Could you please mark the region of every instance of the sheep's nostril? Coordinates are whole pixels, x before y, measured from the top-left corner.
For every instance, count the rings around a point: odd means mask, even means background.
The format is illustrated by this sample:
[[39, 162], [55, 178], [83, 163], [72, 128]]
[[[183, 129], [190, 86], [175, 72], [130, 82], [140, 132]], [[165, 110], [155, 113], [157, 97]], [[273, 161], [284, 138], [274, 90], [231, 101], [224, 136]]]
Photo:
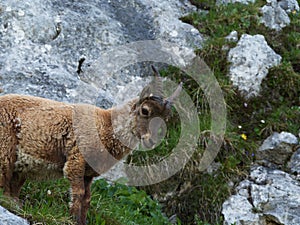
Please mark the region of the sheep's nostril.
[[152, 138], [157, 142], [165, 137], [167, 128], [165, 121], [161, 118], [159, 117], [155, 117], [150, 121], [149, 125], [149, 129], [151, 134], [152, 134]]
[[142, 135], [141, 138], [141, 142], [144, 148], [150, 149], [154, 148], [156, 143], [155, 140], [152, 139], [150, 134], [144, 134], [146, 135]]
[[149, 139], [148, 140], [149, 147], [154, 147], [155, 143], [151, 138]]

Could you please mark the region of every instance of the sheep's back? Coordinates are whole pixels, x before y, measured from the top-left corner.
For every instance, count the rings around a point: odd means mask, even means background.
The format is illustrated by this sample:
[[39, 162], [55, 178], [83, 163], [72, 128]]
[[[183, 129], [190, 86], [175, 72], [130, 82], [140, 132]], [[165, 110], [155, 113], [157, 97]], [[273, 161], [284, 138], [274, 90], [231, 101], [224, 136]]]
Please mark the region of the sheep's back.
[[8, 121], [13, 127], [18, 141], [16, 147], [17, 159], [14, 170], [16, 172], [25, 173], [27, 177], [31, 177], [37, 179], [41, 178], [56, 177], [61, 175], [64, 163], [65, 163], [68, 150], [74, 145], [74, 141], [72, 127], [72, 105], [62, 103], [46, 99], [29, 96], [14, 95], [0, 96], [0, 107], [2, 108], [1, 113], [5, 112]]

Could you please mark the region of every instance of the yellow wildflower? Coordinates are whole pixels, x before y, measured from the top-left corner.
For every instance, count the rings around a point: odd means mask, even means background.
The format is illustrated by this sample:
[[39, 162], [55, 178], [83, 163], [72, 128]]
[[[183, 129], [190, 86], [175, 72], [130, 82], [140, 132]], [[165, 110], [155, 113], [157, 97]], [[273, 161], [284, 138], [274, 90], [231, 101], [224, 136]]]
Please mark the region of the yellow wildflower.
[[247, 135], [243, 133], [242, 135], [241, 133], [241, 137], [243, 140], [247, 140]]

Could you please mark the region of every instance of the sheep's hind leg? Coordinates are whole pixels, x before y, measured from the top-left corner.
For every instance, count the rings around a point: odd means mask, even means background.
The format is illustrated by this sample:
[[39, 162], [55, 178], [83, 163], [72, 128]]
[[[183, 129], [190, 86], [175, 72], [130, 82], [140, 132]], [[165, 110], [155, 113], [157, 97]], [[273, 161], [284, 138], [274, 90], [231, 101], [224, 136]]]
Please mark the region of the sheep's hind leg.
[[27, 179], [23, 176], [15, 172], [14, 172], [11, 179], [10, 186], [10, 193], [11, 191], [10, 195], [15, 198], [18, 199], [20, 194], [20, 191], [23, 185], [26, 180]]
[[10, 184], [12, 176], [13, 176], [14, 164], [16, 160], [16, 153], [17, 139], [14, 133], [12, 128], [9, 125], [9, 123], [2, 122], [1, 115], [0, 116], [0, 188], [2, 188], [4, 194], [10, 196], [11, 194], [11, 188]]

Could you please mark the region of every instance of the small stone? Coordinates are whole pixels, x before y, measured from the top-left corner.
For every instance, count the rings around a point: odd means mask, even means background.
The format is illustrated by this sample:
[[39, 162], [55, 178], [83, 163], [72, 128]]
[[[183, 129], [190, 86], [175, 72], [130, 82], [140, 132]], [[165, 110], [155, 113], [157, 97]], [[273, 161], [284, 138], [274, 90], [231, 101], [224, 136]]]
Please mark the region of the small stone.
[[209, 175], [210, 173], [210, 175], [214, 173], [219, 170], [220, 166], [221, 168], [221, 163], [219, 162], [212, 162], [206, 170]]
[[229, 35], [224, 38], [227, 40], [233, 42], [237, 42], [238, 40], [238, 35], [237, 31], [232, 31]]

